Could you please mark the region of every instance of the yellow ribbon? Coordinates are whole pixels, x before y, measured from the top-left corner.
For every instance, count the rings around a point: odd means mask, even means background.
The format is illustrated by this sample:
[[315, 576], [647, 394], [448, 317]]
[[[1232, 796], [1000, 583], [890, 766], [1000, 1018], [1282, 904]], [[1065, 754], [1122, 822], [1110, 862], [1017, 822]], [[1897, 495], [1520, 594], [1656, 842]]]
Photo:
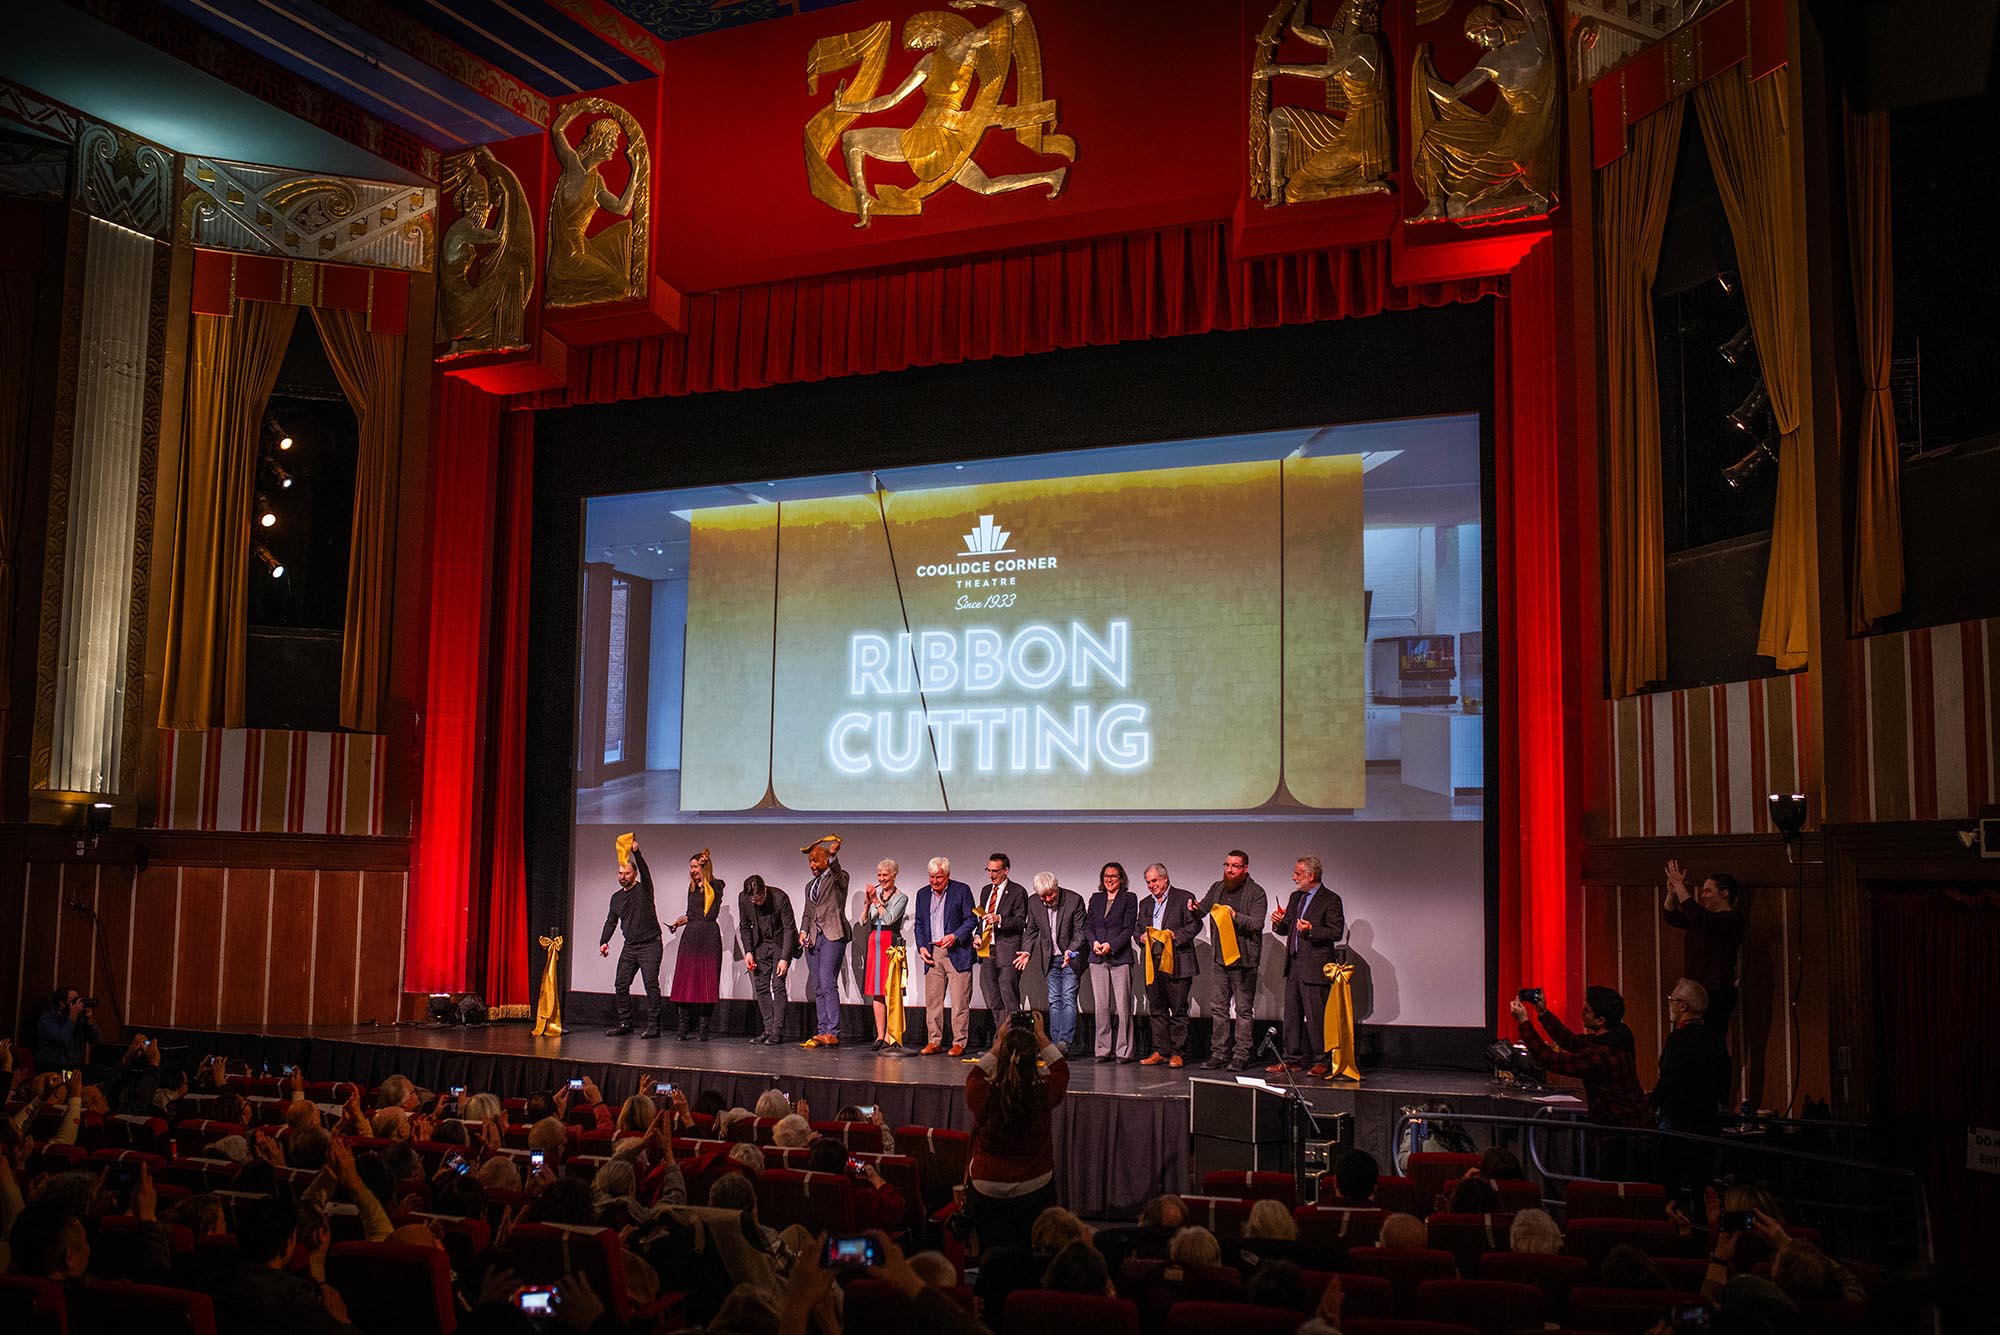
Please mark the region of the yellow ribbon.
[[1356, 1059], [1351, 981], [1355, 966], [1346, 963], [1324, 965], [1323, 974], [1331, 982], [1323, 1016], [1323, 1038], [1329, 1051], [1329, 1079], [1346, 1079], [1360, 1082], [1361, 1076]]
[[714, 887], [710, 879], [712, 864], [709, 850], [705, 847], [699, 856], [699, 862], [701, 869], [701, 886], [703, 893], [703, 916], [707, 917], [713, 911], [715, 895]]
[[563, 1033], [558, 985], [557, 962], [565, 938], [560, 935], [539, 937], [540, 943], [546, 950], [546, 961], [538, 998], [536, 1020], [532, 1031], [534, 1035], [559, 1036]]
[[1241, 957], [1233, 922], [1233, 911], [1226, 905], [1217, 902], [1210, 911], [1219, 952], [1224, 966], [1235, 966]]
[[800, 849], [800, 854], [809, 854], [813, 848], [823, 844], [830, 845], [830, 852], [836, 856], [843, 839], [838, 834], [830, 833]]
[[994, 913], [1000, 891], [997, 887], [989, 891], [988, 901], [981, 912], [981, 925], [975, 937], [977, 958], [990, 959], [995, 931], [994, 927], [983, 922], [985, 915]]
[[1163, 946], [1160, 962], [1161, 971], [1171, 976], [1174, 971], [1175, 938], [1172, 930], [1156, 927], [1149, 927], [1144, 931], [1149, 943], [1145, 951], [1145, 983], [1150, 986], [1155, 980], [1155, 970], [1154, 955], [1151, 947], [1154, 942]]
[[885, 1035], [890, 1042], [901, 1044], [905, 1030], [904, 994], [907, 959], [906, 946], [896, 945], [887, 950], [887, 967], [883, 985], [885, 1008]]
[[622, 870], [631, 864], [631, 851], [636, 844], [636, 834], [632, 832], [627, 832], [616, 837], [614, 844], [618, 867]]

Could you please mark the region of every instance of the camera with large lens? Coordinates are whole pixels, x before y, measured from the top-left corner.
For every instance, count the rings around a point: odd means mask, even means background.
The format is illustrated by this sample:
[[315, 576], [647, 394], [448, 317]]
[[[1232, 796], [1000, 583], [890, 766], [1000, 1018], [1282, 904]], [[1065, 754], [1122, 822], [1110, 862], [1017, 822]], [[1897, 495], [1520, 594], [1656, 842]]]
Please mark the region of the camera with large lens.
[[95, 1009], [99, 1004], [98, 999], [94, 997], [83, 998], [81, 1004], [86, 1009]]

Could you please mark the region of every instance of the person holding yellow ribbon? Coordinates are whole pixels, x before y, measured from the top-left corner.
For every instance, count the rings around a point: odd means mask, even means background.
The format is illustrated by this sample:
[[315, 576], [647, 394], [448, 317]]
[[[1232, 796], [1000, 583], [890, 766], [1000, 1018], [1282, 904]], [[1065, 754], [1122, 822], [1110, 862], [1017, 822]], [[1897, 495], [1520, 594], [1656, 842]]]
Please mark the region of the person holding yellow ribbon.
[[1252, 1051], [1255, 1002], [1264, 920], [1268, 903], [1268, 894], [1248, 873], [1248, 854], [1232, 848], [1223, 858], [1222, 875], [1196, 907], [1196, 916], [1210, 920], [1218, 965], [1213, 1009], [1211, 1055], [1204, 1065], [1211, 1069], [1247, 1070]]
[[1139, 898], [1135, 941], [1141, 952], [1153, 1050], [1140, 1064], [1150, 1066], [1164, 1064], [1177, 1070], [1185, 1065], [1189, 1001], [1199, 966], [1193, 947], [1204, 920], [1196, 914], [1193, 894], [1172, 884], [1165, 864], [1155, 863], [1147, 868], [1144, 877], [1150, 893]]
[[896, 887], [900, 866], [893, 858], [878, 861], [875, 882], [866, 888], [863, 917], [868, 930], [863, 992], [872, 1004], [877, 1034], [872, 1050], [901, 1048], [905, 1026], [903, 1004], [907, 959], [902, 933], [910, 896]]
[[762, 877], [754, 874], [745, 878], [739, 900], [738, 929], [744, 969], [750, 974], [754, 996], [762, 1016], [762, 1031], [749, 1041], [753, 1044], [777, 1045], [782, 1042], [784, 1011], [788, 996], [787, 970], [800, 951], [792, 902], [784, 889], [768, 886]]
[[671, 933], [686, 932], [681, 938], [669, 998], [676, 1006], [679, 1039], [686, 1041], [697, 1023], [700, 1041], [709, 1041], [712, 1014], [719, 996], [719, 982], [723, 951], [718, 918], [724, 882], [714, 877], [709, 851], [705, 849], [689, 859], [688, 909], [668, 926]]
[[1323, 867], [1320, 858], [1309, 854], [1296, 860], [1293, 876], [1295, 889], [1287, 905], [1271, 911], [1272, 930], [1286, 942], [1284, 1007], [1285, 1053], [1280, 1062], [1266, 1069], [1273, 1074], [1312, 1063], [1311, 1076], [1327, 1076], [1325, 1020], [1330, 980], [1325, 967], [1337, 962], [1337, 949], [1347, 930], [1341, 897], [1322, 883]]
[[614, 986], [615, 1023], [606, 1034], [616, 1038], [634, 1032], [630, 988], [636, 975], [643, 983], [648, 1003], [648, 1021], [641, 1038], [658, 1038], [661, 1000], [659, 982], [663, 948], [652, 877], [634, 832], [619, 835], [613, 844], [617, 858], [617, 889], [612, 893], [600, 940], [600, 956], [609, 956], [609, 944], [614, 933], [622, 931], [624, 937], [617, 963]]
[[[990, 853], [985, 866], [990, 886], [982, 893], [975, 911], [980, 921], [975, 940], [980, 989], [989, 1015], [988, 1023], [996, 1035], [1001, 1021], [1023, 1008], [1022, 974], [1012, 964], [1021, 950], [1028, 919], [1028, 889], [1011, 879], [1011, 860], [1005, 852]], [[971, 1051], [975, 1053], [989, 1042], [982, 1034], [975, 1034]]]

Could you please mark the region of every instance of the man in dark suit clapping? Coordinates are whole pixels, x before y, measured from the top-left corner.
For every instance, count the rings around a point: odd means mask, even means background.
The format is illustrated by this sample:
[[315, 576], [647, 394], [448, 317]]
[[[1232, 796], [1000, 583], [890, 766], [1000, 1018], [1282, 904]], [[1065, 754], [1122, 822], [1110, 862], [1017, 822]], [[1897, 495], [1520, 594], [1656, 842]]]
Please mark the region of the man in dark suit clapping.
[[1322, 862], [1310, 853], [1296, 860], [1293, 878], [1296, 888], [1286, 905], [1271, 912], [1272, 933], [1285, 942], [1285, 978], [1283, 1012], [1286, 1049], [1283, 1061], [1266, 1069], [1273, 1073], [1313, 1063], [1310, 1074], [1321, 1077], [1327, 1073], [1323, 1021], [1329, 986], [1324, 967], [1335, 962], [1337, 949], [1347, 930], [1340, 896], [1322, 884]]

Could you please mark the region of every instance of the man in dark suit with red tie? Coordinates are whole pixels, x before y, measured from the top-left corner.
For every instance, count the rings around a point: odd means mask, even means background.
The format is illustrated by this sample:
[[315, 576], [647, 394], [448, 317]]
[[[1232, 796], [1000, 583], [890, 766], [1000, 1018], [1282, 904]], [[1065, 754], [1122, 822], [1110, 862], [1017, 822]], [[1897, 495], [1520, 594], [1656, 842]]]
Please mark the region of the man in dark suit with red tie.
[[1310, 1074], [1321, 1077], [1327, 1073], [1323, 1021], [1329, 986], [1324, 967], [1335, 962], [1337, 947], [1345, 935], [1346, 925], [1341, 897], [1323, 884], [1321, 859], [1308, 853], [1297, 860], [1292, 878], [1296, 888], [1286, 905], [1271, 912], [1272, 933], [1285, 942], [1285, 981], [1282, 1019], [1285, 1033], [1285, 1054], [1281, 1062], [1266, 1069], [1274, 1074], [1313, 1063]]

